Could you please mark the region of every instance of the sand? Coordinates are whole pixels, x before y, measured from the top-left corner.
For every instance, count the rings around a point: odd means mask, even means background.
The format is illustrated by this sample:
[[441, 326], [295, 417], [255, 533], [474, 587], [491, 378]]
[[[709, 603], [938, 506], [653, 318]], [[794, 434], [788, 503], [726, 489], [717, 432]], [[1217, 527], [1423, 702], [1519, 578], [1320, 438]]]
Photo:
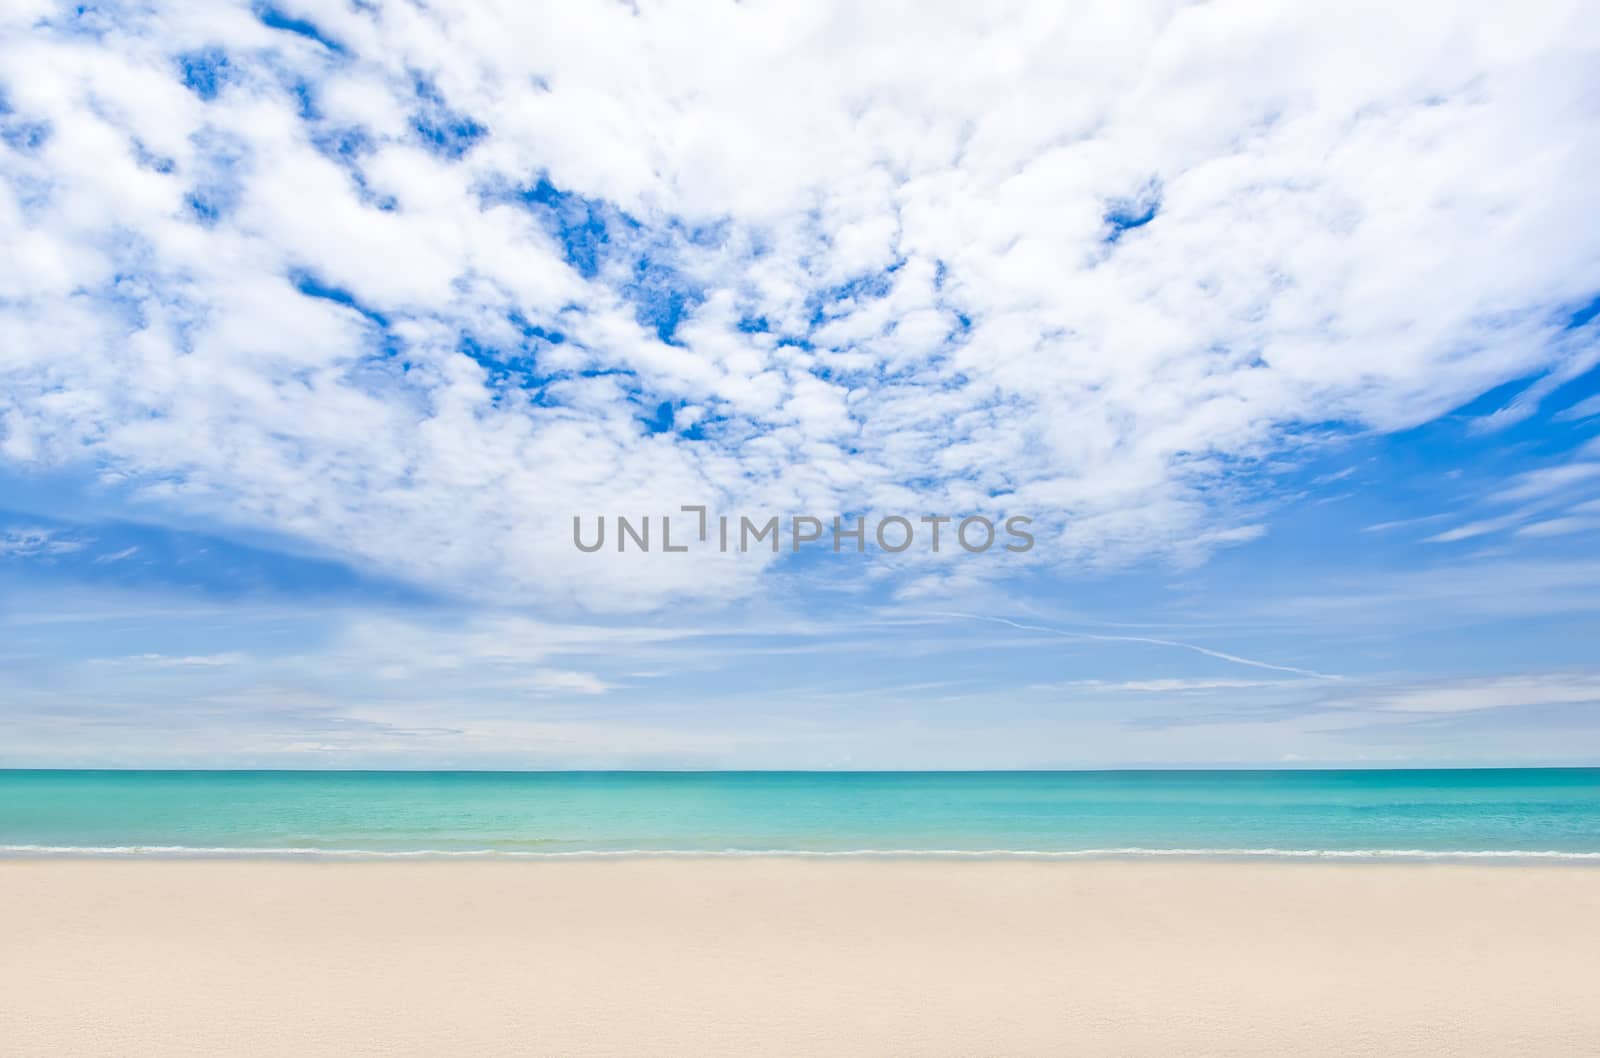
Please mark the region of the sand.
[[0, 1056], [20, 1056], [709, 1055], [1600, 1055], [1600, 869], [1442, 865], [725, 860], [499, 863], [0, 861]]

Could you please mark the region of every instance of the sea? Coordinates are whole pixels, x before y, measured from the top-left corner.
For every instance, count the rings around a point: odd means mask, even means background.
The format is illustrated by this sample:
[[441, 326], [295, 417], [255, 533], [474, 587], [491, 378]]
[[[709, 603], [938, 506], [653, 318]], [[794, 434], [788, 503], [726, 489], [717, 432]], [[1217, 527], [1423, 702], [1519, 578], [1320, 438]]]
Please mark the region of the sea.
[[634, 772], [0, 770], [0, 857], [522, 858], [682, 856], [1144, 858], [1545, 861], [1600, 864], [1600, 768], [1442, 770], [1174, 770], [995, 772]]

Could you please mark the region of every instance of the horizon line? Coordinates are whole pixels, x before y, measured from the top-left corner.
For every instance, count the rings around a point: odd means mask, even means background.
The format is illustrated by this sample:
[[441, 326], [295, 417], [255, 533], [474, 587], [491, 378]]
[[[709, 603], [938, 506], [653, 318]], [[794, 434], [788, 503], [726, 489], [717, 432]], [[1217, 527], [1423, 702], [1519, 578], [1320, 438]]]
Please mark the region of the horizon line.
[[1600, 763], [1534, 764], [1424, 764], [1402, 765], [1235, 765], [1118, 766], [1073, 768], [526, 768], [452, 768], [408, 767], [386, 768], [278, 767], [0, 766], [0, 773], [64, 773], [261, 774], [359, 774], [608, 775], [1031, 775], [1161, 773], [1239, 772], [1262, 773], [1498, 771], [1600, 771]]

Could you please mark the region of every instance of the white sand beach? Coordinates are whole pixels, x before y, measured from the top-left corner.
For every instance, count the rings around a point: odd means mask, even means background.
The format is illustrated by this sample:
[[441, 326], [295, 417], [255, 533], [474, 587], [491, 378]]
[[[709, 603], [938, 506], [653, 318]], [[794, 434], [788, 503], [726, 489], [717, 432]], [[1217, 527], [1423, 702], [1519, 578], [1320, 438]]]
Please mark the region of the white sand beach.
[[115, 1056], [768, 1055], [1594, 1055], [1600, 1052], [1600, 871], [1572, 866], [715, 860], [537, 863], [0, 861], [0, 1052], [10, 1058]]

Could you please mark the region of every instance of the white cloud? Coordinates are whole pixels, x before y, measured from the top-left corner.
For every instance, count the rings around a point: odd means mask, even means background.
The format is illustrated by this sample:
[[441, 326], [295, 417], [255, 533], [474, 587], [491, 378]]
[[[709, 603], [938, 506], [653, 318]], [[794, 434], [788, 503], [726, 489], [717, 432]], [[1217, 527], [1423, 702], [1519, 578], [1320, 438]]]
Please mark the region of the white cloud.
[[1600, 517], [1567, 516], [1549, 519], [1529, 524], [1519, 529], [1517, 535], [1541, 537], [1566, 535], [1600, 529]]
[[238, 666], [246, 661], [246, 655], [236, 652], [218, 654], [177, 656], [157, 654], [142, 654], [119, 659], [99, 659], [102, 664], [123, 664], [138, 667], [169, 668], [213, 668]]
[[1519, 511], [1510, 514], [1475, 521], [1439, 533], [1426, 538], [1428, 542], [1447, 543], [1470, 539], [1497, 532], [1521, 524], [1528, 516], [1529, 512]]
[[[1591, 493], [1600, 474], [1600, 462], [1584, 461], [1582, 457], [1594, 455], [1592, 442], [1576, 449], [1578, 460], [1522, 472], [1510, 479], [1510, 483], [1484, 498], [1489, 505], [1520, 504], [1517, 508], [1506, 513], [1478, 519], [1427, 537], [1429, 543], [1453, 543], [1514, 529], [1518, 537], [1546, 537], [1564, 535], [1594, 527], [1595, 519], [1583, 515], [1593, 512], [1596, 501], [1573, 502], [1574, 498]], [[1563, 508], [1566, 516], [1548, 517], [1553, 508]], [[1410, 522], [1394, 523], [1390, 525], [1412, 524], [1430, 519], [1415, 519]], [[1379, 525], [1368, 529], [1383, 529], [1391, 526]]]
[[1354, 699], [1351, 704], [1401, 713], [1448, 713], [1528, 706], [1600, 703], [1600, 679], [1588, 674], [1551, 674], [1545, 675], [1514, 676], [1442, 682]]
[[13, 528], [0, 532], [0, 558], [42, 558], [46, 559], [78, 551], [84, 546], [83, 542], [49, 529], [37, 528]]
[[132, 557], [139, 552], [139, 548], [134, 545], [116, 552], [99, 555], [92, 561], [96, 564], [107, 564], [122, 561]]
[[[13, 258], [0, 291], [0, 459], [27, 466], [88, 462], [179, 509], [303, 537], [365, 565], [450, 590], [622, 609], [752, 592], [764, 572], [758, 556], [579, 556], [568, 543], [571, 515], [659, 512], [702, 501], [731, 511], [1022, 510], [1039, 518], [1038, 560], [1068, 567], [1157, 556], [1187, 562], [1254, 532], [1243, 485], [1220, 487], [1229, 466], [1295, 451], [1331, 422], [1388, 430], [1422, 423], [1496, 384], [1542, 371], [1566, 378], [1583, 352], [1558, 330], [1600, 286], [1596, 209], [1595, 28], [1579, 4], [1290, 7], [1224, 1], [1199, 6], [981, 7], [440, 4], [298, 9], [342, 50], [263, 25], [245, 5], [163, 5], [87, 15], [97, 32], [72, 32], [70, 10], [14, 5], [0, 20], [0, 74], [16, 144], [0, 151], [0, 232]], [[563, 223], [605, 222], [609, 250], [573, 266], [537, 213], [501, 194], [544, 177], [567, 193]], [[214, 100], [183, 86], [179, 57], [211, 47], [227, 53]], [[673, 343], [663, 341], [639, 302], [687, 296]], [[649, 434], [640, 423], [663, 402], [700, 435]], [[416, 115], [445, 143], [469, 117], [485, 134], [439, 153], [411, 126]], [[515, 353], [484, 366], [460, 352], [462, 334]], [[369, 312], [297, 291], [294, 276], [348, 294]], [[535, 374], [538, 400], [493, 375]], [[548, 346], [516, 321], [567, 337]]]
[[1582, 485], [1600, 476], [1600, 462], [1576, 462], [1532, 471], [1519, 475], [1515, 483], [1495, 493], [1490, 499], [1499, 502], [1517, 502], [1538, 499]]
[[1255, 690], [1265, 688], [1304, 687], [1304, 680], [1251, 680], [1204, 678], [1165, 678], [1156, 679], [1117, 681], [1087, 680], [1052, 685], [1048, 684], [1033, 686], [1029, 690], [1070, 689], [1157, 695], [1179, 695], [1223, 691]]
[[1600, 414], [1600, 394], [1595, 394], [1571, 405], [1559, 412], [1555, 417], [1559, 420], [1567, 421], [1583, 419]]
[[[1138, 763], [1274, 762], [1287, 751], [1330, 763], [1402, 751], [1431, 761], [1580, 761], [1594, 756], [1593, 704], [1600, 703], [1600, 677], [1579, 667], [1561, 673], [1513, 666], [1469, 679], [1388, 669], [1410, 665], [1442, 646], [1410, 631], [1401, 650], [1375, 657], [1361, 646], [1393, 643], [1403, 629], [1435, 626], [1381, 596], [1353, 613], [1252, 617], [1223, 605], [1198, 624], [1134, 627], [1100, 623], [1086, 613], [1037, 618], [1073, 622], [1086, 632], [1084, 640], [902, 610], [807, 621], [755, 607], [738, 619], [680, 614], [626, 621], [552, 623], [474, 609], [472, 614], [186, 605], [118, 609], [116, 593], [88, 598], [57, 592], [17, 599], [6, 615], [6, 761], [12, 764], [385, 767], [993, 767], [1125, 766]], [[1313, 647], [1354, 666], [1338, 681], [1239, 667], [1239, 662]], [[1592, 574], [1569, 586], [1591, 613], [1597, 597]], [[1443, 606], [1483, 629], [1468, 597], [1444, 599]], [[1189, 643], [1227, 644], [1241, 653], [1198, 655]], [[1473, 640], [1468, 651], [1486, 667], [1497, 652]], [[1537, 591], [1539, 576], [1519, 570], [1513, 579]], [[1421, 598], [1411, 582], [1392, 585], [1401, 598]], [[103, 655], [108, 634], [128, 653]], [[84, 743], [86, 724], [105, 737]], [[1496, 625], [1485, 635], [1498, 640], [1508, 629]]]

